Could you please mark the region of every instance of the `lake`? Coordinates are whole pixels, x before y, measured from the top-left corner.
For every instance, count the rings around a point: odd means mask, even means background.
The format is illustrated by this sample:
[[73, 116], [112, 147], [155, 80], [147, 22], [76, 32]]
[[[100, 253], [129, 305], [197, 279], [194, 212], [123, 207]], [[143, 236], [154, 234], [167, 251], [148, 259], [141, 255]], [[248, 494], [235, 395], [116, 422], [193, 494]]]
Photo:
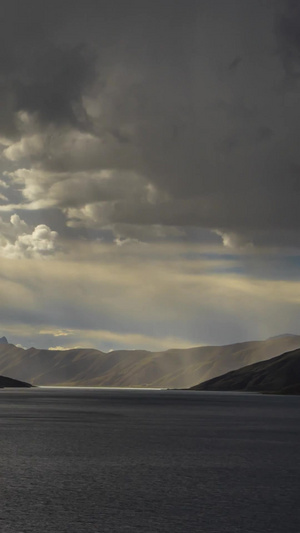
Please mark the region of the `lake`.
[[0, 390], [0, 482], [1, 494], [0, 533], [158, 532], [249, 533], [300, 533], [300, 397], [287, 397], [267, 395], [156, 390], [43, 388], [22, 390]]

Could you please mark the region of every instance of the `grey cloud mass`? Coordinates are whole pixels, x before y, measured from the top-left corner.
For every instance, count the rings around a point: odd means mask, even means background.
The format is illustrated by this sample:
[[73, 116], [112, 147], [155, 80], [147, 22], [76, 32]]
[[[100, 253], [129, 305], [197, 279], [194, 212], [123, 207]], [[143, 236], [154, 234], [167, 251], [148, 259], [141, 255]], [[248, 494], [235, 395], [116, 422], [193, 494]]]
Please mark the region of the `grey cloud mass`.
[[[205, 228], [229, 246], [279, 244], [299, 245], [300, 216], [297, 201], [300, 169], [299, 142], [300, 9], [297, 3], [286, 1], [207, 0], [139, 1], [114, 2], [89, 0], [74, 2], [4, 2], [1, 33], [0, 82], [1, 109], [0, 114], [3, 178], [9, 186], [2, 191], [0, 208], [7, 217], [19, 209], [41, 211], [52, 208], [61, 209], [67, 226], [111, 230], [113, 239], [137, 238], [142, 240], [183, 236], [192, 227]], [[15, 201], [14, 190], [21, 192], [22, 199]]]

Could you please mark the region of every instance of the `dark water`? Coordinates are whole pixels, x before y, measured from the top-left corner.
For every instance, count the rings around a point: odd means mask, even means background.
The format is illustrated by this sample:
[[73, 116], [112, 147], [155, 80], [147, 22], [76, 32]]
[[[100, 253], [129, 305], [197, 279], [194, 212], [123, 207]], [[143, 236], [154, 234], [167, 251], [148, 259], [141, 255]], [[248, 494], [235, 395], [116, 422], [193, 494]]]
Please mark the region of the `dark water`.
[[157, 391], [65, 389], [42, 389], [22, 391], [0, 390], [0, 533], [142, 532], [265, 533], [300, 533], [300, 398], [233, 394]]

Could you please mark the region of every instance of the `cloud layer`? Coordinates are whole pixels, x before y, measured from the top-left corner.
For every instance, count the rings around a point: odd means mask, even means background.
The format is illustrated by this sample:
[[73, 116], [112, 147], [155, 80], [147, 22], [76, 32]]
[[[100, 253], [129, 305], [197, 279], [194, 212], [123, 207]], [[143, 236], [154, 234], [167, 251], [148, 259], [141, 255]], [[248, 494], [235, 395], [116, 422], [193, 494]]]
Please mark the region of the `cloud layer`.
[[[299, 244], [300, 221], [297, 206], [300, 161], [298, 148], [299, 124], [296, 111], [300, 105], [299, 93], [300, 45], [298, 37], [300, 26], [299, 8], [292, 2], [242, 2], [235, 0], [229, 3], [190, 0], [186, 2], [165, 0], [159, 3], [131, 1], [112, 5], [107, 2], [78, 2], [70, 14], [68, 3], [60, 8], [59, 22], [56, 2], [47, 5], [46, 15], [32, 0], [20, 9], [25, 22], [20, 33], [20, 13], [15, 10], [18, 3], [8, 8], [6, 26], [2, 38], [8, 56], [2, 60], [1, 87], [3, 101], [7, 102], [1, 124], [3, 143], [2, 161], [8, 165], [7, 181], [12, 189], [17, 188], [22, 195], [18, 202], [3, 201], [3, 211], [22, 206], [29, 211], [54, 207], [63, 210], [67, 224], [101, 229], [109, 227], [118, 237], [121, 225], [124, 239], [132, 233], [131, 226], [145, 228], [145, 240], [152, 226], [189, 228], [198, 227], [231, 235], [227, 243], [250, 242], [260, 245], [270, 242]], [[29, 20], [28, 13], [34, 13], [34, 20]]]
[[183, 249], [181, 245], [140, 247], [137, 243], [121, 247], [99, 244], [94, 246], [93, 257], [88, 243], [81, 243], [81, 249], [62, 260], [45, 261], [41, 264], [26, 260], [1, 259], [0, 297], [3, 304], [0, 317], [3, 330], [11, 340], [28, 347], [32, 345], [40, 347], [57, 346], [89, 346], [105, 350], [123, 348], [165, 349], [169, 347], [209, 344], [221, 344], [269, 337], [278, 333], [298, 331], [300, 296], [299, 265], [295, 264], [293, 279], [290, 273], [287, 277], [275, 256], [258, 269], [256, 263], [251, 276], [242, 270], [241, 258], [210, 253], [192, 245]]

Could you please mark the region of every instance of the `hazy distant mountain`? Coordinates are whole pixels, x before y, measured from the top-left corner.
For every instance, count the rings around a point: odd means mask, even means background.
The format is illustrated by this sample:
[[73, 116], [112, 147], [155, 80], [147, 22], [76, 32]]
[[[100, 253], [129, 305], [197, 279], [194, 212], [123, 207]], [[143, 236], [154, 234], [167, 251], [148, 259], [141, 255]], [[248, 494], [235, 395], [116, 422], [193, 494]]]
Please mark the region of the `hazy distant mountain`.
[[269, 359], [282, 353], [300, 347], [300, 336], [295, 335], [270, 339], [263, 341], [255, 341], [223, 346], [209, 346], [186, 349], [174, 349], [161, 352], [152, 352], [140, 350], [122, 350], [106, 353], [91, 349], [74, 349], [66, 351], [51, 351], [32, 348], [25, 350], [10, 344], [0, 344], [0, 373], [38, 385], [116, 386], [127, 387], [133, 386], [166, 387], [179, 387], [186, 388], [224, 373], [258, 361]]
[[278, 335], [270, 337], [269, 339], [276, 339], [286, 337], [292, 337], [296, 336], [294, 334], [286, 333], [284, 334]]
[[298, 349], [265, 361], [261, 362], [233, 371], [227, 373], [193, 387], [194, 390], [231, 391], [242, 391], [269, 392], [287, 394], [300, 394], [300, 349]]
[[0, 338], [0, 344], [8, 344], [7, 338], [4, 336]]
[[32, 385], [28, 383], [17, 380], [4, 376], [0, 376], [0, 388], [14, 388], [12, 387], [24, 388], [24, 387], [28, 388], [32, 387]]

